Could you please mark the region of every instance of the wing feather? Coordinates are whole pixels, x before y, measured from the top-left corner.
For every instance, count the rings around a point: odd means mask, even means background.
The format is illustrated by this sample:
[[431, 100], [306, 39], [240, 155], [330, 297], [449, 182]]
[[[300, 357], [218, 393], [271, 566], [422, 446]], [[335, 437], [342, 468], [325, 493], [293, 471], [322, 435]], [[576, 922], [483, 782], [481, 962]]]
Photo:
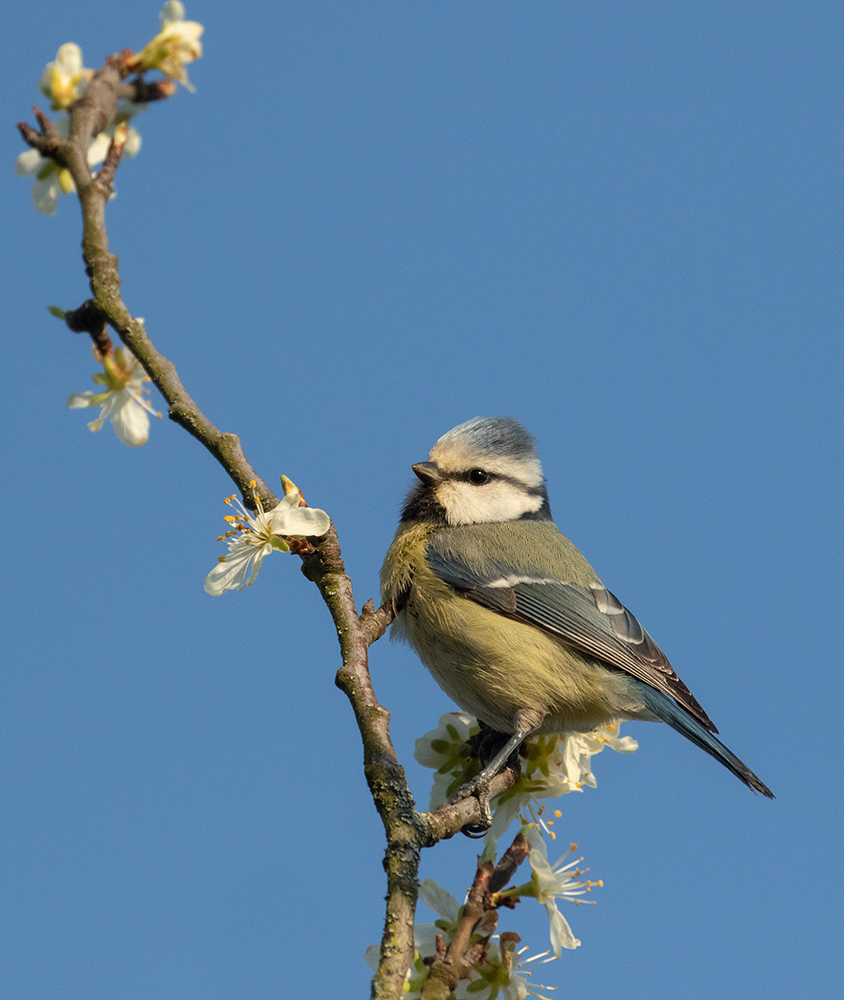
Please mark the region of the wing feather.
[[499, 614], [541, 629], [557, 637], [567, 644], [613, 668], [622, 670], [653, 688], [667, 694], [712, 732], [718, 731], [705, 712], [676, 673], [665, 655], [630, 611], [597, 580], [587, 588], [560, 579], [527, 575], [522, 571], [502, 563], [493, 563], [481, 574], [453, 553], [429, 544], [426, 557], [427, 564], [439, 579], [469, 599]]

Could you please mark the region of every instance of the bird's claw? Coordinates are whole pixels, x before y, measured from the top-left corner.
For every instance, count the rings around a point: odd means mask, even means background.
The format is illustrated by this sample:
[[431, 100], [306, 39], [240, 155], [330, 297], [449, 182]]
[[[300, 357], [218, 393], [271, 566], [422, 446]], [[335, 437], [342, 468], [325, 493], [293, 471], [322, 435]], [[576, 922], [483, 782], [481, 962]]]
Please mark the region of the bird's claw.
[[455, 804], [469, 797], [477, 798], [481, 815], [481, 819], [479, 823], [465, 825], [460, 831], [466, 836], [473, 840], [483, 837], [492, 824], [492, 815], [489, 803], [490, 797], [489, 793], [491, 780], [480, 774], [459, 788], [455, 794], [449, 799], [449, 804]]

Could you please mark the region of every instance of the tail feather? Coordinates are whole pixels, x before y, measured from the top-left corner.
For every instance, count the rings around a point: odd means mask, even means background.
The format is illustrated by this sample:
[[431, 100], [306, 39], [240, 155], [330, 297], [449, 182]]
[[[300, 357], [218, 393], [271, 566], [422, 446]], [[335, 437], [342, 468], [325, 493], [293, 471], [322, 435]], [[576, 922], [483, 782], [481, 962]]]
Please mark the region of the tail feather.
[[693, 743], [708, 753], [721, 763], [745, 784], [753, 790], [773, 799], [774, 795], [762, 781], [735, 755], [697, 720], [692, 715], [663, 693], [642, 683], [639, 692], [649, 710], [655, 715]]

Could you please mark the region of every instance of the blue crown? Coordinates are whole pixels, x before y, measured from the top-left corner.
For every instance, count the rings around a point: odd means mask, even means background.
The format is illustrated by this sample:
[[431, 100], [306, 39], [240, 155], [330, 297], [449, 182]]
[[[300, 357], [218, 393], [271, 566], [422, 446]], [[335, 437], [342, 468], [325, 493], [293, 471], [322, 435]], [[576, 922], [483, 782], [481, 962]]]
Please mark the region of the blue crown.
[[473, 449], [480, 453], [517, 458], [536, 458], [536, 441], [517, 419], [508, 417], [476, 417], [448, 431], [437, 444], [445, 444], [458, 439], [462, 442], [468, 442]]

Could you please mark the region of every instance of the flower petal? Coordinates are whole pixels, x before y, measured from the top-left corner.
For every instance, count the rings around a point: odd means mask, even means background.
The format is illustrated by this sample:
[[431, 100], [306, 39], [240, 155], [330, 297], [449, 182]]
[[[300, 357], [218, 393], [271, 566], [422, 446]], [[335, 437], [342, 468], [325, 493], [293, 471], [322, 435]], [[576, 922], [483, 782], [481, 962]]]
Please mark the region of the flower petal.
[[456, 899], [451, 894], [432, 879], [428, 878], [419, 885], [419, 898], [431, 909], [444, 919], [453, 922], [457, 920], [459, 905]]
[[37, 149], [31, 148], [17, 156], [15, 167], [15, 173], [19, 176], [32, 176], [38, 173], [41, 167], [46, 161], [41, 155]]
[[130, 126], [127, 129], [127, 135], [122, 154], [123, 158], [128, 158], [137, 154], [140, 150], [142, 142], [141, 136], [134, 127]]
[[550, 941], [556, 958], [561, 958], [561, 948], [574, 949], [581, 945], [581, 941], [575, 937], [567, 921], [559, 911], [554, 900], [550, 900], [544, 904], [550, 920]]
[[89, 166], [93, 167], [104, 160], [108, 151], [111, 141], [110, 137], [104, 132], [100, 132], [89, 146], [87, 152], [87, 158]]
[[269, 544], [264, 544], [254, 552], [252, 559], [252, 568], [249, 576], [241, 586], [237, 589], [242, 590], [253, 583], [259, 572], [265, 556], [272, 552], [272, 546]]
[[184, 4], [179, 0], [167, 0], [160, 13], [160, 23], [162, 28], [172, 22], [176, 22], [184, 20], [185, 10]]
[[54, 215], [60, 195], [60, 188], [56, 176], [52, 174], [44, 179], [36, 179], [33, 183], [31, 191], [32, 200], [37, 211], [43, 214]]
[[57, 52], [55, 63], [58, 69], [63, 73], [72, 76], [81, 72], [83, 67], [82, 51], [79, 45], [70, 41], [60, 46]]
[[364, 953], [364, 959], [366, 963], [372, 971], [377, 971], [380, 958], [380, 945], [374, 944], [367, 947]]
[[416, 949], [423, 956], [433, 956], [436, 952], [436, 936], [442, 933], [441, 929], [432, 923], [415, 923], [414, 928], [414, 945]]
[[237, 588], [245, 577], [253, 552], [245, 543], [241, 546], [235, 545], [231, 548], [224, 561], [217, 564], [206, 577], [204, 584], [205, 591], [213, 596], [220, 596], [228, 590]]
[[145, 410], [133, 399], [131, 399], [111, 415], [112, 424], [119, 439], [125, 444], [132, 447], [139, 447], [146, 443], [149, 433], [149, 418]]
[[308, 507], [291, 506], [290, 498], [294, 496], [294, 502], [298, 505], [298, 497], [293, 494], [289, 494], [271, 511], [267, 512], [268, 517], [273, 533], [288, 536], [317, 536], [325, 534], [330, 526], [330, 519], [324, 511]]
[[79, 393], [72, 393], [68, 398], [66, 406], [67, 409], [82, 408], [88, 407], [92, 405], [91, 400], [95, 394], [91, 390]]
[[[253, 583], [261, 567], [263, 560], [272, 550], [271, 544], [267, 543], [259, 547], [250, 543], [247, 537], [240, 537], [233, 542], [224, 561], [217, 564], [206, 577], [204, 584], [205, 591], [213, 596], [221, 596], [225, 591], [236, 588], [242, 590]], [[252, 569], [248, 579], [244, 579], [251, 561]]]

